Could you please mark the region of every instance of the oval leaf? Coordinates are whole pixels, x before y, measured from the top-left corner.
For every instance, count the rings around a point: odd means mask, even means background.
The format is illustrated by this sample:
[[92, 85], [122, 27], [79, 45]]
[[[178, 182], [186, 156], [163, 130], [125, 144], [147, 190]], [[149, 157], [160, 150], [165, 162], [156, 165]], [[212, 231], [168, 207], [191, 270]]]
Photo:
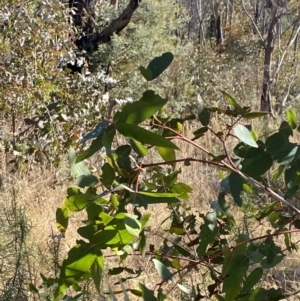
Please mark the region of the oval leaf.
[[109, 122], [105, 120], [97, 124], [93, 131], [92, 131], [87, 134], [81, 139], [81, 143], [83, 143], [90, 139], [93, 139], [99, 136], [102, 132], [109, 124]]
[[[170, 148], [161, 147], [157, 147], [157, 150], [159, 154], [165, 162], [171, 161], [175, 161], [176, 159], [175, 150]], [[172, 163], [169, 164], [172, 165], [174, 169], [175, 167], [175, 163], [174, 162]]]
[[167, 52], [160, 56], [155, 58], [151, 61], [146, 70], [144, 67], [140, 67], [140, 71], [147, 81], [150, 81], [156, 79], [159, 75], [163, 73], [166, 68], [170, 65], [173, 60], [174, 56], [171, 52]]
[[152, 259], [152, 260], [154, 263], [156, 269], [161, 278], [165, 281], [174, 281], [174, 279], [173, 275], [169, 270], [163, 263], [156, 259]]
[[244, 115], [243, 117], [247, 119], [251, 119], [258, 118], [265, 116], [269, 114], [269, 112], [265, 112], [261, 111], [263, 112], [250, 112]]
[[148, 289], [144, 284], [140, 283], [139, 282], [139, 287], [142, 293], [143, 300], [146, 301], [158, 301], [158, 299], [154, 296], [154, 292], [153, 291]]
[[119, 133], [129, 138], [135, 139], [136, 140], [142, 143], [157, 146], [174, 149], [178, 149], [178, 147], [170, 141], [167, 139], [157, 134], [147, 130], [135, 125], [129, 124], [123, 123], [125, 124], [121, 124], [117, 125], [117, 129]]
[[132, 236], [139, 237], [139, 235], [142, 229], [141, 223], [136, 219], [132, 218], [128, 216], [125, 216], [124, 219], [125, 226], [127, 230]]
[[258, 146], [256, 142], [252, 136], [250, 132], [245, 126], [238, 124], [234, 127], [234, 132], [235, 134], [241, 141], [250, 146], [257, 148]]
[[191, 297], [196, 297], [196, 295], [194, 291], [190, 289], [189, 289], [186, 287], [180, 284], [177, 284], [178, 288], [186, 294]]
[[291, 109], [288, 109], [286, 113], [287, 115], [287, 119], [289, 124], [292, 129], [295, 129], [296, 128], [298, 123], [296, 113], [294, 109], [293, 108], [289, 108]]
[[146, 154], [147, 156], [148, 150], [144, 145], [137, 141], [133, 139], [130, 139], [130, 144], [133, 150], [137, 153], [138, 157], [144, 157]]
[[208, 126], [208, 125], [210, 121], [211, 116], [211, 112], [206, 108], [201, 105], [203, 104], [200, 104], [198, 108], [198, 116], [201, 123], [204, 127]]
[[242, 161], [242, 167], [241, 171], [248, 175], [252, 177], [257, 177], [262, 175], [266, 172], [272, 167], [273, 163], [273, 159], [271, 154], [266, 152], [264, 153], [263, 153], [259, 156], [253, 159], [246, 159]]
[[243, 190], [243, 181], [241, 177], [236, 173], [232, 172], [229, 176], [229, 183], [230, 191], [234, 200], [235, 203], [240, 207], [241, 207], [243, 202], [240, 196], [240, 194]]
[[263, 274], [263, 269], [260, 267], [256, 267], [258, 268], [254, 269], [246, 279], [243, 285], [242, 292], [242, 293], [246, 293], [246, 292], [251, 290], [261, 279]]
[[72, 148], [70, 148], [69, 153], [69, 162], [72, 176], [75, 178], [76, 178], [82, 175], [90, 175], [91, 173], [85, 163], [83, 162], [76, 163], [76, 160], [77, 158], [75, 150]]
[[139, 67], [141, 73], [143, 76], [147, 81], [151, 81], [152, 79], [152, 73], [151, 71], [147, 69], [142, 66]]
[[114, 121], [120, 123], [138, 124], [142, 122], [150, 117], [158, 111], [167, 103], [167, 99], [163, 99], [152, 90], [146, 90], [140, 100], [129, 104], [123, 107], [122, 111], [118, 114]]
[[242, 110], [241, 107], [236, 101], [233, 97], [226, 92], [221, 90], [221, 93], [226, 96], [226, 98], [229, 104], [234, 107], [234, 108], [238, 110]]
[[279, 153], [283, 151], [287, 148], [288, 144], [288, 138], [284, 133], [280, 132], [279, 132], [272, 135], [267, 138], [265, 143], [266, 151], [272, 154], [276, 154]]

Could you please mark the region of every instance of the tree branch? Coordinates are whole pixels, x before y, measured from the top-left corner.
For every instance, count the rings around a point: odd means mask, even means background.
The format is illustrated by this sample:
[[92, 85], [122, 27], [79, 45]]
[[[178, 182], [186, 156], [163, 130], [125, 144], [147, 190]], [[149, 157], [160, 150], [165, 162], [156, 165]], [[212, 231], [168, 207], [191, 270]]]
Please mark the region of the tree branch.
[[265, 43], [264, 39], [261, 34], [255, 22], [249, 13], [246, 9], [244, 2], [244, 0], [242, 0], [242, 5], [243, 9], [248, 17], [251, 21], [256, 31], [260, 38], [260, 39], [262, 42], [265, 48]]
[[[122, 31], [126, 27], [130, 21], [135, 11], [138, 7], [140, 0], [130, 0], [128, 5], [120, 15], [119, 17], [115, 19], [103, 30], [99, 33], [93, 33], [93, 26], [91, 23], [89, 28], [82, 28], [86, 31], [84, 33], [85, 35], [78, 39], [75, 43], [79, 50], [83, 50], [90, 54], [97, 50], [99, 45], [102, 43], [106, 43], [110, 41], [111, 37], [114, 33], [118, 33]], [[92, 20], [92, 16], [88, 18]], [[81, 1], [84, 2], [84, 0]]]

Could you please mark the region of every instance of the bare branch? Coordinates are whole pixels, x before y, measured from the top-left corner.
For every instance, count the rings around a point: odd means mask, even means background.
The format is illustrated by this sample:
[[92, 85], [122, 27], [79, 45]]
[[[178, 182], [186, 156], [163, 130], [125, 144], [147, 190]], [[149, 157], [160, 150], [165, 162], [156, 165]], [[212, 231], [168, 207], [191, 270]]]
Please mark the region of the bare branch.
[[298, 66], [297, 66], [291, 80], [290, 79], [290, 84], [289, 84], [287, 92], [283, 100], [282, 100], [280, 109], [279, 114], [281, 115], [283, 112], [283, 110], [286, 104], [288, 98], [290, 94], [290, 90], [292, 85], [293, 85], [295, 77], [297, 74], [298, 70]]
[[259, 36], [261, 41], [262, 41], [263, 45], [265, 45], [265, 43], [264, 39], [261, 34], [255, 22], [249, 13], [246, 9], [244, 2], [244, 0], [242, 0], [242, 3], [243, 9], [248, 17], [251, 21], [256, 31]]
[[293, 44], [297, 37], [299, 32], [300, 32], [300, 25], [299, 25], [294, 36], [290, 41], [288, 45], [284, 51], [281, 57], [276, 70], [274, 73], [273, 78], [275, 78], [278, 74], [282, 65], [284, 59], [287, 53], [287, 51], [291, 46]]

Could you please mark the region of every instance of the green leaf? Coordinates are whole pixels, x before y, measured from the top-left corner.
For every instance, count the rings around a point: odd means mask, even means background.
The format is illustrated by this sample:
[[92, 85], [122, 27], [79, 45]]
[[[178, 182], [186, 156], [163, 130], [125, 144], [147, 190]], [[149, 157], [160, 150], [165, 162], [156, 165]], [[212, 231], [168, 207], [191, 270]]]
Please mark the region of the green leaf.
[[236, 110], [241, 111], [242, 109], [241, 107], [236, 101], [233, 97], [226, 92], [221, 90], [220, 92], [224, 95], [225, 95], [227, 100], [229, 104], [235, 108]]
[[210, 121], [211, 117], [211, 112], [201, 104], [200, 104], [198, 108], [198, 116], [201, 123], [204, 127], [207, 127]]
[[235, 225], [235, 222], [234, 217], [230, 209], [230, 207], [228, 203], [226, 202], [225, 198], [225, 194], [221, 192], [219, 195], [218, 200], [218, 204], [220, 208], [225, 215], [228, 219], [228, 221], [232, 224], [230, 225]]
[[141, 73], [143, 76], [147, 81], [151, 81], [152, 79], [152, 73], [151, 71], [147, 69], [142, 66], [139, 67]]
[[138, 157], [143, 157], [147, 155], [148, 151], [148, 150], [144, 145], [137, 141], [133, 139], [130, 139], [130, 144], [133, 150], [137, 153]]
[[99, 255], [101, 256], [97, 256], [90, 269], [91, 277], [92, 278], [97, 291], [100, 295], [101, 289], [102, 275], [104, 262], [103, 255]]
[[273, 174], [271, 179], [273, 183], [274, 182], [277, 181], [279, 179], [283, 172], [285, 168], [283, 165], [279, 165]]
[[31, 282], [28, 286], [28, 290], [31, 292], [38, 293], [38, 291], [36, 287], [35, 288], [35, 284], [34, 286]]
[[299, 158], [300, 154], [300, 150], [299, 146], [293, 143], [289, 143], [285, 150], [283, 152], [279, 153], [274, 156], [274, 160], [276, 160], [279, 164], [284, 165], [288, 165], [290, 164]]
[[131, 152], [131, 146], [129, 145], [125, 144], [120, 146], [115, 150], [115, 154], [116, 153], [118, 157], [129, 157], [129, 156]]
[[112, 268], [108, 270], [108, 275], [117, 275], [121, 273], [126, 269], [122, 267], [114, 267], [116, 268]]
[[104, 230], [96, 232], [92, 226], [88, 226], [79, 228], [77, 232], [83, 237], [89, 239], [92, 244], [94, 244], [102, 249], [104, 249], [108, 247], [120, 249], [129, 244], [136, 238], [130, 234], [127, 230], [124, 224], [124, 221], [114, 221], [110, 225], [106, 226]]
[[294, 220], [292, 224], [293, 224], [293, 225], [296, 229], [300, 229], [300, 219], [295, 219], [297, 220]]
[[56, 211], [56, 226], [59, 231], [63, 233], [65, 232], [68, 226], [69, 216], [69, 212], [68, 208], [67, 208], [63, 206], [62, 208], [58, 208]]
[[179, 182], [179, 183], [174, 184], [171, 188], [171, 190], [172, 192], [177, 194], [179, 198], [187, 201], [188, 199], [189, 201], [189, 194], [192, 190], [192, 188], [184, 183]]
[[256, 301], [260, 300], [267, 301], [273, 301], [286, 300], [286, 298], [284, 294], [280, 289], [275, 290], [277, 289], [272, 288], [268, 290], [264, 289], [265, 288], [258, 287], [250, 292], [250, 295], [248, 295], [244, 298], [240, 299], [237, 300], [242, 301]]
[[296, 114], [295, 109], [291, 108], [286, 111], [287, 116], [287, 120], [289, 124], [292, 129], [296, 129], [298, 124], [298, 122]]
[[168, 121], [165, 123], [166, 127], [170, 128], [170, 129], [163, 129], [162, 137], [163, 136], [165, 137], [176, 136], [177, 134], [170, 130], [171, 129], [175, 131], [179, 133], [182, 133], [183, 127], [183, 123], [185, 120], [186, 119], [178, 118], [172, 118], [172, 119]]
[[208, 127], [205, 126], [205, 127], [200, 128], [193, 133], [195, 137], [193, 138], [194, 140], [199, 138], [203, 136], [208, 130]]
[[249, 291], [260, 281], [261, 281], [263, 273], [263, 269], [260, 267], [256, 267], [258, 268], [254, 269], [246, 279], [243, 285], [241, 293], [245, 293]]
[[283, 260], [284, 256], [284, 255], [280, 247], [276, 245], [275, 244], [272, 237], [268, 237], [265, 241], [260, 247], [259, 245], [259, 252], [266, 257], [261, 261], [261, 267], [264, 269], [269, 269], [275, 266]]
[[68, 252], [68, 257], [63, 261], [61, 269], [61, 280], [68, 285], [71, 285], [81, 279], [90, 269], [96, 257], [95, 253], [91, 252], [91, 245], [82, 241], [73, 248]]
[[102, 173], [101, 178], [101, 182], [104, 186], [108, 188], [111, 187], [111, 186], [115, 179], [115, 171], [113, 167], [108, 163], [106, 163], [101, 167]]
[[147, 223], [149, 220], [151, 216], [151, 214], [149, 213], [145, 214], [140, 218], [140, 220], [141, 224], [143, 228], [144, 228]]
[[132, 293], [132, 294], [138, 297], [142, 297], [142, 292], [138, 290], [134, 289], [128, 289], [126, 290]]
[[240, 196], [240, 194], [243, 190], [243, 181], [241, 177], [236, 173], [232, 172], [229, 176], [229, 183], [230, 191], [234, 200], [235, 203], [240, 207], [241, 207], [243, 202]]
[[132, 218], [128, 216], [125, 216], [124, 220], [125, 226], [129, 234], [130, 234], [135, 237], [139, 237], [139, 235], [142, 229], [141, 223], [136, 219]]
[[227, 177], [221, 180], [220, 185], [221, 188], [221, 192], [225, 192], [227, 194], [231, 194], [229, 182], [229, 176], [227, 176]]
[[148, 289], [144, 284], [140, 283], [139, 282], [139, 287], [142, 293], [143, 301], [158, 301], [158, 299], [154, 296], [154, 292], [153, 291]]
[[200, 226], [199, 245], [197, 249], [197, 253], [200, 259], [205, 255], [208, 245], [214, 242], [215, 238], [217, 234], [217, 218], [215, 212], [209, 212], [204, 218], [204, 224]]
[[292, 189], [295, 187], [299, 187], [300, 183], [300, 168], [299, 164], [293, 166], [288, 169], [285, 170], [285, 182], [286, 186], [288, 189]]
[[138, 246], [141, 252], [142, 257], [145, 258], [146, 252], [146, 245], [147, 247], [146, 241], [146, 237], [144, 231], [141, 232], [143, 233], [141, 233], [139, 242]]
[[99, 216], [103, 209], [104, 208], [100, 205], [98, 204], [107, 204], [107, 200], [99, 198], [98, 198], [94, 200], [96, 201], [90, 203], [88, 207], [87, 205], [86, 211], [87, 215], [87, 220], [90, 222], [94, 222], [98, 220], [99, 218]]
[[241, 289], [241, 285], [237, 283], [235, 286], [233, 286], [226, 290], [225, 295], [225, 301], [232, 301], [236, 300], [236, 298], [238, 295]]
[[273, 159], [271, 154], [266, 152], [264, 152], [259, 156], [253, 159], [246, 159], [242, 161], [242, 167], [241, 171], [247, 175], [251, 176], [252, 177], [257, 177], [262, 175], [266, 172], [272, 167], [273, 163]]
[[241, 158], [252, 159], [256, 157], [257, 157], [263, 153], [263, 149], [259, 147], [260, 148], [256, 148], [250, 147], [242, 142], [238, 143], [234, 149], [235, 156], [236, 155]]
[[287, 137], [292, 136], [293, 136], [293, 132], [288, 122], [287, 121], [283, 121], [280, 126], [279, 132], [280, 132], [284, 133]]
[[152, 90], [148, 90], [144, 92], [144, 93], [141, 99], [138, 101], [125, 105], [120, 113], [114, 121], [118, 123], [118, 124], [123, 123], [133, 124], [136, 125], [146, 120], [161, 109], [167, 102], [167, 99], [163, 99]]
[[142, 192], [136, 193], [132, 193], [131, 191], [130, 195], [129, 202], [143, 207], [146, 208], [151, 204], [167, 203], [168, 204], [174, 203], [178, 203], [179, 199], [177, 198], [177, 194], [165, 193], [150, 193], [146, 192], [140, 193]]
[[80, 176], [76, 179], [75, 183], [77, 186], [82, 188], [95, 186], [99, 181], [97, 177], [91, 174], [87, 175], [82, 175]]
[[268, 137], [265, 142], [266, 151], [272, 154], [276, 154], [281, 152], [285, 150], [287, 148], [288, 144], [288, 138], [284, 133], [280, 132], [278, 132]]
[[[92, 142], [88, 149], [83, 152], [82, 154], [77, 157], [76, 162], [77, 163], [78, 163], [90, 157], [98, 151], [103, 147], [103, 143], [102, 141], [104, 133], [107, 129], [103, 130], [100, 135], [95, 139]], [[110, 128], [114, 126], [115, 125], [112, 125], [107, 128]]]
[[168, 52], [167, 52], [160, 56], [155, 58], [151, 61], [146, 69], [142, 66], [140, 67], [140, 71], [147, 81], [150, 81], [155, 79], [170, 65], [173, 60], [174, 57], [172, 53]]
[[[177, 183], [172, 186], [171, 189], [172, 192], [177, 194], [179, 198], [187, 201], [188, 199], [189, 201], [189, 197], [188, 193], [191, 192], [191, 191], [189, 186], [183, 183]], [[187, 186], [189, 187], [187, 191]]]
[[265, 116], [269, 114], [269, 112], [248, 112], [250, 113], [245, 113], [247, 114], [243, 115], [244, 118], [249, 119], [259, 118]]
[[179, 196], [175, 193], [167, 193], [153, 192], [143, 191], [139, 191], [138, 194], [140, 194], [151, 197], [156, 198], [173, 198]]
[[166, 281], [170, 281], [174, 282], [174, 278], [172, 273], [169, 270], [163, 263], [156, 259], [152, 259], [152, 260], [159, 275], [162, 279], [162, 280]]
[[[159, 154], [165, 162], [171, 161], [175, 161], [176, 159], [175, 150], [170, 148], [160, 147], [156, 147], [157, 150]], [[169, 164], [174, 168], [175, 168], [176, 163], [174, 162]]]
[[72, 176], [75, 178], [77, 178], [82, 175], [90, 175], [91, 173], [89, 169], [87, 167], [83, 162], [76, 163], [76, 154], [74, 149], [72, 148], [70, 148], [69, 153], [69, 162]]
[[85, 135], [81, 140], [82, 143], [86, 142], [88, 140], [93, 139], [99, 136], [103, 131], [109, 124], [109, 122], [105, 120], [99, 123], [95, 126], [94, 130]]
[[117, 130], [118, 130], [120, 134], [124, 135], [126, 137], [134, 139], [142, 143], [157, 146], [174, 149], [178, 149], [178, 147], [170, 141], [167, 139], [159, 135], [147, 130], [135, 125], [127, 124], [121, 124], [117, 125]]
[[185, 257], [193, 256], [191, 255], [193, 254], [182, 247], [176, 244], [175, 246], [174, 244], [174, 249], [180, 254]]
[[102, 137], [103, 146], [105, 147], [106, 151], [106, 155], [111, 158], [112, 157], [112, 153], [111, 148], [112, 148], [112, 144], [116, 131], [115, 127], [108, 127], [103, 133], [103, 139]]
[[75, 212], [80, 211], [86, 207], [90, 201], [94, 200], [96, 195], [87, 193], [85, 194], [80, 194], [67, 197], [67, 198], [64, 202], [64, 207], [69, 209], [71, 212]]
[[246, 144], [255, 148], [259, 147], [258, 146], [256, 142], [251, 134], [251, 132], [244, 126], [240, 124], [237, 124], [233, 129], [235, 134], [240, 140]]
[[177, 284], [178, 288], [186, 294], [191, 297], [194, 298], [196, 297], [195, 291], [184, 286], [180, 284]]
[[[240, 290], [240, 285], [249, 267], [249, 260], [247, 256], [245, 255], [237, 255], [232, 258], [229, 262], [229, 266], [226, 273], [223, 285], [223, 290], [226, 294], [225, 296], [225, 300], [228, 301], [235, 300], [235, 298], [238, 294]], [[226, 298], [227, 292], [227, 291], [235, 287], [239, 288], [233, 292], [231, 290], [230, 294], [230, 298]]]

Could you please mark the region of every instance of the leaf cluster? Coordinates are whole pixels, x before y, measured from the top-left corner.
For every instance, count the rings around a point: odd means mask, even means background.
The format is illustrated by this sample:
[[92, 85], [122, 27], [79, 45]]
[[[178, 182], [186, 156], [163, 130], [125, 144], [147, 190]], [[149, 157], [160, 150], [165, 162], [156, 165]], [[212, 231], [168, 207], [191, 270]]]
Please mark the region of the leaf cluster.
[[[181, 132], [182, 125], [192, 117], [170, 119], [159, 113], [167, 101], [151, 90], [146, 90], [139, 101], [127, 104], [110, 119], [100, 122], [93, 131], [85, 135], [82, 142], [91, 141], [90, 146], [78, 156], [70, 149], [69, 160], [76, 186], [68, 188], [65, 200], [56, 213], [56, 226], [63, 233], [67, 231], [71, 215], [81, 211], [86, 211], [86, 219], [77, 230], [80, 237], [61, 264], [59, 278], [49, 279], [43, 276], [44, 284], [49, 287], [55, 285], [54, 301], [65, 296], [66, 289], [72, 287], [81, 290], [80, 283], [88, 279], [92, 279], [99, 294], [106, 260], [104, 250], [110, 249], [124, 266], [109, 268], [109, 275], [120, 275], [122, 290], [111, 289], [107, 293], [114, 297], [120, 293], [129, 300], [128, 292], [147, 300], [165, 300], [169, 292], [164, 284], [172, 283], [172, 290], [176, 289], [196, 300], [203, 298], [222, 300], [282, 300], [287, 295], [283, 288], [275, 289], [263, 286], [262, 281], [268, 271], [283, 261], [287, 250], [291, 252], [299, 249], [291, 234], [299, 231], [299, 210], [290, 201], [299, 191], [298, 144], [288, 141], [298, 128], [295, 111], [290, 110], [287, 115], [287, 122], [283, 122], [278, 130], [262, 140], [250, 126], [240, 123], [255, 118], [265, 118], [266, 112], [251, 112], [250, 107], [243, 107], [227, 93], [222, 91], [229, 105], [227, 109], [200, 106], [197, 121], [202, 126], [194, 132], [194, 137], [186, 137]], [[198, 212], [189, 207], [188, 199], [193, 188], [177, 179], [182, 169], [176, 166], [183, 162], [186, 169], [191, 163], [207, 164], [226, 172], [221, 182], [218, 199], [211, 202], [211, 210], [206, 213]], [[268, 222], [272, 230], [261, 236], [248, 232], [236, 232], [237, 222], [233, 209], [235, 205], [242, 207], [247, 198], [255, 196], [259, 198], [263, 193], [271, 198], [270, 203], [254, 204], [253, 222], [258, 226]], [[160, 246], [148, 244], [146, 226], [151, 216], [140, 209], [159, 203], [165, 204], [170, 213], [165, 231], [173, 236], [172, 241], [166, 238]], [[149, 257], [161, 280], [153, 290], [140, 283], [138, 288], [126, 288], [126, 281], [143, 273], [143, 268], [134, 271], [125, 265], [127, 256]], [[173, 60], [172, 54], [166, 53], [139, 69], [146, 80], [151, 81], [158, 77]], [[100, 176], [91, 172], [83, 161], [105, 148], [105, 154]], [[208, 133], [214, 135], [223, 147], [223, 154], [215, 154], [205, 148], [197, 141]], [[177, 138], [203, 152], [201, 158], [178, 158], [180, 150], [176, 142]], [[216, 133], [210, 123], [214, 115], [229, 115], [233, 120], [231, 124], [225, 124], [222, 131]], [[197, 286], [185, 283], [187, 278], [193, 271], [200, 270], [209, 277], [209, 284], [205, 281]], [[240, 140], [233, 151], [236, 157], [231, 157], [227, 145], [228, 140]], [[148, 159], [149, 150], [154, 149], [161, 158], [162, 162], [154, 162]], [[279, 236], [284, 237], [285, 249], [274, 240]], [[276, 185], [282, 173], [284, 184], [279, 189]], [[276, 175], [269, 179], [267, 171], [277, 169]]]

